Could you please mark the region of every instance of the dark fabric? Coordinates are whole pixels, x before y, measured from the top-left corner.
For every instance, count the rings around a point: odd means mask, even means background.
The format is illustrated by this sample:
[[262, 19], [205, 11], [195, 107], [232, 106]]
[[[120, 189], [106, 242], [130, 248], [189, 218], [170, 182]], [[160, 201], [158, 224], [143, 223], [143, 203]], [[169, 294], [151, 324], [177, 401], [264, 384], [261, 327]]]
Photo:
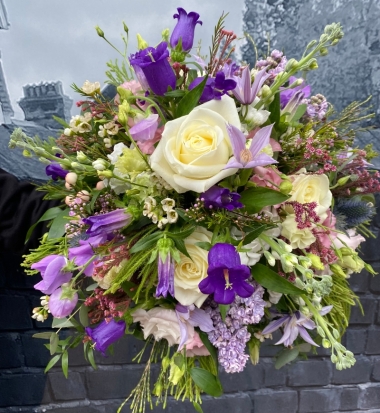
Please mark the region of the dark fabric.
[[46, 225], [40, 224], [36, 227], [29, 242], [25, 246], [25, 238], [28, 230], [43, 214], [47, 209], [58, 205], [57, 201], [42, 201], [44, 194], [35, 190], [35, 186], [28, 182], [24, 181], [20, 181], [14, 176], [1, 169], [0, 170], [0, 247], [1, 251], [9, 251], [17, 253], [26, 253], [30, 248], [34, 248], [38, 246], [38, 240], [46, 230]]

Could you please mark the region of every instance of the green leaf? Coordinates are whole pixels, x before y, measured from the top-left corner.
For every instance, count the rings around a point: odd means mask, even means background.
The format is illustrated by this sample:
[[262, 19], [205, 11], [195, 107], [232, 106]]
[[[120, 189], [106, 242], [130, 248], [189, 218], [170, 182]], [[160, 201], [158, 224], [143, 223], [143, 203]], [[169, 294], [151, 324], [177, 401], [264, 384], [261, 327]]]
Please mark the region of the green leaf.
[[166, 235], [174, 240], [177, 239], [184, 239], [188, 237], [194, 232], [195, 228], [195, 226], [192, 226], [182, 231], [176, 232], [167, 232]]
[[214, 361], [216, 368], [217, 371], [218, 369], [218, 357], [217, 350], [211, 343], [208, 337], [208, 334], [202, 331], [198, 330], [198, 333], [200, 337], [202, 342], [205, 346], [209, 352], [211, 356]]
[[194, 401], [193, 402], [193, 406], [195, 410], [199, 413], [204, 413], [202, 408], [201, 408], [200, 404]]
[[181, 239], [174, 239], [175, 245], [178, 250], [183, 254], [189, 258], [192, 259], [187, 250], [184, 241]]
[[183, 97], [185, 95], [185, 91], [183, 90], [173, 90], [169, 92], [166, 92], [163, 96], [172, 98], [179, 97]]
[[195, 367], [190, 370], [190, 375], [193, 380], [198, 387], [205, 392], [210, 395], [214, 397], [218, 397], [222, 395], [223, 391], [221, 385], [219, 381], [213, 374], [206, 370], [198, 367]]
[[199, 242], [195, 243], [195, 245], [207, 251], [209, 251], [210, 250], [212, 246], [210, 242]]
[[85, 327], [89, 326], [90, 322], [89, 324], [88, 309], [88, 307], [84, 305], [83, 304], [80, 308], [79, 313], [79, 319], [81, 324]]
[[94, 357], [94, 351], [90, 343], [88, 341], [85, 345], [84, 352], [85, 350], [85, 356], [86, 360], [88, 360], [93, 368], [96, 370], [97, 368]]
[[50, 355], [56, 354], [55, 353], [56, 351], [58, 346], [59, 340], [59, 336], [54, 332], [55, 333], [51, 333], [50, 338]]
[[151, 248], [151, 247], [156, 245], [158, 240], [163, 237], [164, 233], [160, 231], [157, 231], [141, 239], [130, 249], [130, 253], [132, 254], [137, 252]]
[[54, 115], [52, 116], [55, 121], [59, 123], [59, 124], [65, 128], [68, 128], [69, 126], [69, 124], [63, 119]]
[[278, 191], [271, 189], [263, 187], [255, 187], [242, 192], [240, 200], [244, 205], [248, 213], [252, 214], [260, 212], [265, 206], [269, 206], [278, 204], [286, 201], [289, 197]]
[[61, 210], [59, 214], [54, 218], [50, 227], [48, 235], [48, 239], [52, 239], [59, 238], [63, 236], [65, 232], [65, 226], [68, 222], [67, 218], [69, 213], [69, 208], [68, 208], [64, 210]]
[[207, 81], [208, 76], [207, 75], [200, 84], [190, 91], [182, 98], [178, 104], [176, 112], [176, 118], [187, 115], [196, 107], [202, 94]]
[[87, 205], [88, 212], [92, 212], [96, 201], [98, 198], [102, 190], [92, 190], [91, 193], [92, 197], [91, 198], [90, 204]]
[[285, 365], [291, 362], [297, 358], [299, 354], [299, 352], [298, 348], [294, 348], [290, 349], [285, 349], [278, 354], [280, 355], [276, 358], [275, 367], [277, 369], [279, 369]]
[[254, 240], [263, 232], [272, 227], [272, 225], [261, 224], [259, 225], [251, 231], [244, 237], [243, 244], [244, 245], [251, 243]]
[[229, 312], [230, 306], [231, 305], [227, 305], [219, 304], [219, 310], [221, 314], [222, 320], [224, 321], [226, 317], [228, 310]]
[[94, 283], [90, 285], [84, 290], [90, 292], [95, 290], [98, 286], [98, 283]]
[[49, 221], [57, 217], [62, 210], [58, 207], [55, 207], [48, 209], [37, 222], [30, 227], [27, 233], [25, 241], [26, 242], [28, 241], [34, 229], [40, 222]]
[[44, 371], [45, 373], [49, 371], [59, 360], [62, 357], [60, 356], [62, 355], [58, 354], [52, 358], [47, 365]]
[[50, 340], [51, 334], [53, 333], [49, 332], [43, 332], [41, 333], [37, 333], [32, 335], [33, 338], [46, 339]]
[[127, 295], [131, 298], [133, 298], [135, 294], [138, 287], [136, 284], [130, 281], [126, 281], [121, 284], [121, 287]]
[[63, 353], [61, 362], [62, 366], [62, 370], [64, 375], [67, 380], [68, 376], [68, 351], [66, 351], [64, 352]]
[[281, 106], [280, 105], [280, 93], [277, 93], [275, 96], [268, 109], [270, 113], [269, 119], [270, 123], [274, 123], [275, 125], [274, 126], [276, 130], [278, 126], [280, 121]]
[[293, 122], [298, 121], [304, 114], [306, 112], [307, 106], [306, 104], [303, 104], [299, 105], [294, 115], [291, 120]]
[[284, 278], [279, 275], [268, 267], [262, 264], [258, 263], [251, 268], [251, 273], [254, 279], [261, 285], [269, 290], [280, 293], [286, 294], [297, 295], [302, 295], [306, 292], [298, 288]]
[[66, 328], [73, 327], [74, 325], [72, 322], [65, 317], [66, 318], [53, 318], [52, 327], [53, 328]]

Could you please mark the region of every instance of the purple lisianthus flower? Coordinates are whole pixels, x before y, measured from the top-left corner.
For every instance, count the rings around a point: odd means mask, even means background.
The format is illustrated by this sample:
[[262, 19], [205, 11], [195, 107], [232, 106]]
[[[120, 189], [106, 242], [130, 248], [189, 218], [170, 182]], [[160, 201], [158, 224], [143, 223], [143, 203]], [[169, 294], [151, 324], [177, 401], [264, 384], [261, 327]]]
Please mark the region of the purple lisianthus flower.
[[236, 99], [241, 103], [245, 105], [249, 105], [253, 102], [263, 85], [266, 80], [271, 75], [266, 72], [266, 68], [263, 69], [256, 74], [253, 84], [251, 86], [251, 76], [249, 66], [246, 66], [242, 71], [241, 77], [235, 76], [234, 79], [237, 83], [236, 89], [231, 90]]
[[140, 142], [144, 142], [153, 139], [157, 130], [158, 126], [159, 116], [156, 114], [152, 114], [135, 124], [135, 125], [128, 130], [134, 140]]
[[[288, 103], [295, 94], [300, 91], [302, 92], [302, 96], [301, 99], [310, 97], [311, 91], [311, 87], [310, 85], [306, 85], [302, 84], [291, 89], [288, 89], [280, 92], [280, 99], [281, 109], [283, 109]], [[289, 78], [289, 84], [291, 84], [299, 80], [295, 77], [293, 76]]]
[[49, 299], [48, 306], [51, 313], [54, 317], [58, 318], [62, 318], [70, 315], [76, 306], [78, 301], [78, 295], [76, 291], [72, 290], [68, 284], [63, 284], [60, 288], [56, 289], [52, 294]]
[[92, 236], [111, 233], [112, 231], [120, 229], [128, 225], [132, 220], [131, 214], [127, 213], [125, 209], [116, 209], [116, 210], [103, 214], [93, 216], [83, 219], [84, 223], [90, 226], [87, 230], [86, 233]]
[[232, 192], [228, 189], [217, 186], [213, 186], [205, 192], [200, 195], [200, 199], [203, 201], [206, 208], [223, 208], [231, 211], [237, 208], [242, 208], [243, 204], [237, 201], [242, 197], [237, 192]]
[[40, 261], [36, 263], [32, 264], [31, 268], [40, 272], [43, 280], [33, 286], [35, 289], [41, 291], [42, 293], [50, 295], [59, 287], [63, 284], [68, 282], [72, 277], [72, 273], [62, 271], [62, 268], [66, 266], [67, 262], [66, 257], [59, 255], [51, 255], [44, 258]]
[[243, 169], [269, 165], [270, 164], [277, 163], [277, 161], [265, 153], [261, 150], [270, 143], [270, 137], [273, 125], [269, 125], [262, 128], [256, 133], [251, 142], [250, 149], [246, 148], [246, 138], [242, 132], [235, 126], [227, 124], [227, 129], [233, 149], [234, 155], [229, 161], [224, 169], [235, 168]]
[[164, 258], [160, 253], [158, 259], [158, 284], [156, 290], [156, 297], [162, 296], [166, 298], [168, 293], [174, 298], [174, 272], [175, 268], [174, 264], [174, 260], [169, 251]]
[[182, 50], [187, 52], [192, 48], [194, 39], [194, 33], [196, 24], [201, 24], [202, 26], [202, 21], [197, 20], [200, 18], [199, 13], [193, 12], [188, 13], [182, 8], [177, 8], [178, 14], [174, 14], [172, 18], [179, 19], [172, 33], [170, 40], [170, 44], [172, 48], [176, 47], [181, 38], [182, 44]]
[[176, 76], [169, 62], [168, 61], [169, 53], [166, 42], [162, 42], [155, 48], [149, 47], [140, 51], [135, 54], [130, 56], [130, 62], [136, 73], [138, 73], [141, 69], [149, 86], [156, 95], [164, 95], [170, 86], [174, 91], [176, 84]]
[[47, 176], [51, 176], [54, 181], [57, 181], [59, 177], [64, 179], [66, 176], [68, 172], [68, 171], [63, 169], [60, 165], [60, 164], [56, 162], [53, 162], [46, 166], [45, 171], [45, 172]]
[[[319, 347], [312, 339], [306, 329], [312, 330], [316, 327], [315, 323], [304, 315], [299, 311], [297, 311], [293, 314], [288, 314], [278, 319], [271, 322], [262, 332], [263, 335], [270, 334], [277, 330], [277, 329], [284, 326], [284, 333], [282, 337], [275, 345], [282, 344], [287, 347], [290, 347], [298, 336], [299, 335], [308, 343], [313, 345]], [[332, 308], [332, 306], [322, 307], [322, 309], [320, 312], [321, 316], [327, 314]]]
[[85, 329], [86, 333], [94, 342], [96, 350], [101, 352], [105, 356], [106, 351], [109, 346], [118, 340], [124, 335], [126, 327], [126, 323], [122, 320], [116, 322], [116, 321], [112, 319], [108, 322], [104, 320], [95, 328], [86, 327]]
[[[89, 238], [85, 240], [80, 240], [79, 242], [80, 246], [74, 247], [69, 248], [69, 259], [74, 261], [76, 266], [82, 266], [86, 264], [94, 255], [94, 248], [96, 248], [107, 240], [107, 234], [100, 234]], [[84, 271], [85, 276], [92, 276], [94, 267], [94, 263], [90, 262]]]
[[233, 302], [236, 295], [245, 298], [250, 297], [254, 291], [254, 286], [245, 281], [251, 276], [249, 267], [245, 265], [241, 265], [240, 256], [233, 245], [224, 243], [216, 243], [210, 250], [208, 256], [208, 276], [200, 282], [198, 286], [201, 292], [205, 294], [214, 294], [214, 299], [217, 303], [224, 304], [229, 304]]
[[180, 341], [178, 349], [179, 352], [188, 340], [188, 329], [186, 328], [186, 324], [189, 324], [194, 327], [199, 327], [201, 331], [210, 332], [214, 330], [213, 322], [210, 315], [203, 310], [195, 307], [195, 305], [185, 306], [177, 304], [175, 308], [176, 313], [179, 324], [180, 330]]
[[[220, 100], [222, 96], [231, 90], [235, 89], [236, 85], [236, 81], [232, 79], [226, 79], [226, 74], [222, 71], [218, 71], [215, 78], [208, 78], [204, 89], [199, 102], [204, 103], [213, 99]], [[194, 79], [189, 86], [189, 90], [193, 89], [201, 83], [204, 79], [204, 77], [199, 77]]]

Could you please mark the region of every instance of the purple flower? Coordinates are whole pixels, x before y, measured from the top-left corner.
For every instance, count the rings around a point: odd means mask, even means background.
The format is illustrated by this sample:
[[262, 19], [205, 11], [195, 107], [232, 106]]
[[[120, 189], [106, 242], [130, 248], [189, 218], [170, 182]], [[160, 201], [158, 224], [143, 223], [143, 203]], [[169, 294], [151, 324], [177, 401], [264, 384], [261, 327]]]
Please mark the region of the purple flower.
[[224, 304], [229, 304], [233, 302], [236, 294], [241, 297], [246, 298], [251, 296], [254, 291], [254, 287], [246, 281], [251, 276], [249, 267], [245, 265], [241, 265], [240, 256], [233, 245], [222, 243], [216, 243], [210, 250], [208, 256], [208, 276], [199, 283], [199, 288], [202, 293], [206, 294], [210, 294], [214, 293], [214, 299], [217, 303]]
[[59, 177], [64, 179], [66, 176], [68, 172], [61, 167], [59, 163], [53, 162], [46, 166], [45, 171], [46, 175], [51, 176], [54, 181], [57, 181]]
[[153, 139], [155, 135], [156, 131], [158, 127], [158, 114], [151, 114], [146, 118], [140, 121], [128, 130], [130, 134], [134, 140], [140, 142], [144, 142]]
[[174, 72], [168, 61], [169, 53], [166, 42], [162, 42], [155, 48], [149, 47], [140, 51], [135, 54], [130, 56], [130, 62], [137, 74], [140, 68], [141, 69], [149, 86], [156, 95], [164, 95], [170, 86], [174, 91], [176, 84], [176, 77]]
[[[215, 78], [208, 78], [204, 89], [199, 102], [204, 103], [213, 99], [220, 100], [222, 96], [231, 90], [235, 89], [236, 85], [236, 81], [232, 79], [226, 79], [225, 73], [222, 71], [218, 71]], [[191, 90], [197, 86], [203, 81], [204, 77], [198, 77], [192, 81], [192, 82], [189, 86], [189, 90]]]
[[198, 20], [199, 18], [199, 14], [195, 12], [188, 13], [182, 8], [177, 8], [179, 14], [174, 14], [173, 18], [179, 19], [172, 33], [170, 40], [170, 44], [172, 48], [176, 47], [181, 38], [182, 44], [182, 50], [187, 52], [192, 48], [193, 44], [195, 27], [198, 23], [202, 25], [202, 22]]
[[268, 145], [270, 141], [270, 137], [273, 125], [269, 125], [262, 128], [258, 131], [252, 139], [251, 144], [249, 149], [246, 148], [246, 139], [243, 133], [235, 126], [227, 124], [227, 129], [233, 149], [234, 155], [229, 161], [224, 169], [235, 168], [243, 169], [248, 168], [253, 168], [259, 166], [264, 166], [278, 162], [265, 153], [261, 152], [264, 147]]
[[175, 308], [176, 313], [179, 324], [181, 336], [180, 337], [180, 341], [178, 351], [180, 351], [188, 340], [188, 330], [185, 324], [189, 324], [193, 327], [199, 327], [201, 331], [207, 332], [211, 332], [214, 328], [210, 315], [205, 312], [204, 310], [196, 308], [194, 305], [186, 306], [180, 305], [182, 304], [177, 304]]
[[49, 309], [52, 315], [57, 318], [62, 318], [68, 316], [73, 310], [75, 308], [78, 301], [78, 295], [74, 289], [73, 291], [68, 284], [63, 284], [60, 288], [56, 289], [50, 297], [48, 303]]
[[162, 296], [166, 298], [168, 293], [174, 298], [174, 260], [169, 251], [164, 259], [161, 254], [159, 254], [158, 261], [158, 284], [156, 290], [156, 297]]
[[86, 327], [85, 330], [87, 335], [94, 341], [96, 350], [101, 352], [105, 357], [105, 353], [108, 347], [122, 337], [123, 337], [126, 327], [126, 323], [122, 320], [116, 322], [112, 318], [110, 322], [103, 321], [95, 328]]
[[[304, 315], [299, 311], [296, 311], [293, 315], [288, 314], [278, 319], [271, 322], [262, 332], [263, 335], [270, 334], [272, 333], [282, 326], [284, 326], [284, 333], [282, 337], [275, 345], [282, 344], [287, 347], [291, 346], [299, 334], [306, 342], [315, 346], [320, 347], [312, 339], [306, 329], [313, 330], [315, 327], [315, 323]], [[320, 314], [323, 315], [327, 314], [332, 308], [332, 306], [328, 306], [321, 309]]]
[[236, 99], [241, 103], [245, 105], [249, 105], [253, 102], [263, 85], [265, 81], [270, 75], [266, 72], [266, 68], [263, 69], [256, 74], [253, 84], [251, 86], [251, 76], [249, 66], [246, 66], [242, 72], [241, 77], [235, 76], [234, 79], [237, 83], [236, 89], [231, 90]]
[[236, 62], [232, 61], [229, 63], [225, 63], [223, 66], [222, 70], [226, 77], [226, 78], [230, 78], [235, 79], [235, 74], [240, 68], [240, 67]]
[[86, 233], [92, 236], [103, 234], [107, 234], [115, 230], [121, 229], [129, 224], [132, 220], [132, 216], [123, 209], [117, 209], [108, 213], [92, 216], [88, 218], [83, 219], [84, 223], [91, 227], [87, 229]]
[[[281, 108], [283, 109], [297, 92], [301, 91], [303, 95], [302, 99], [304, 98], [308, 98], [310, 95], [311, 91], [311, 87], [310, 85], [306, 85], [302, 84], [291, 89], [288, 89], [280, 92], [280, 98]], [[293, 76], [289, 78], [289, 84], [291, 84], [298, 80], [296, 77]]]
[[205, 207], [208, 208], [216, 207], [217, 208], [223, 208], [231, 211], [237, 208], [242, 208], [243, 204], [237, 201], [242, 197], [237, 192], [232, 192], [228, 189], [217, 186], [213, 186], [205, 192], [200, 195], [201, 200], [203, 200]]
[[[75, 265], [82, 266], [86, 264], [94, 255], [94, 249], [97, 248], [100, 244], [105, 242], [107, 238], [106, 234], [100, 234], [87, 239], [88, 240], [80, 240], [79, 242], [80, 246], [76, 247], [69, 248], [69, 259], [75, 261]], [[92, 276], [94, 267], [94, 263], [91, 262], [84, 271], [85, 276]]]
[[62, 269], [67, 264], [67, 260], [64, 256], [58, 255], [51, 255], [44, 258], [40, 261], [32, 265], [31, 268], [40, 272], [43, 279], [38, 283], [34, 285], [34, 288], [41, 291], [42, 293], [50, 295], [59, 287], [63, 284], [68, 282], [72, 277], [72, 272], [63, 272]]

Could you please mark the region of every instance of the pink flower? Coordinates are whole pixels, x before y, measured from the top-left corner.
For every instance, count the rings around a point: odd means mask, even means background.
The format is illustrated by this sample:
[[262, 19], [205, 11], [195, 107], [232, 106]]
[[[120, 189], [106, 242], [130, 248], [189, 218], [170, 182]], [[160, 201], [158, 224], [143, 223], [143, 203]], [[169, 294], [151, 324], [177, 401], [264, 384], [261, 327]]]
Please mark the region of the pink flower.
[[337, 237], [337, 234], [335, 230], [336, 218], [329, 208], [327, 212], [327, 216], [325, 220], [323, 221], [322, 225], [327, 228], [327, 230], [319, 229], [316, 230], [317, 235], [319, 240], [325, 248], [330, 248], [333, 240]]
[[[132, 81], [125, 82], [119, 86], [127, 90], [129, 90], [135, 95], [140, 91], [142, 90], [141, 84], [137, 81], [136, 80], [132, 80]], [[120, 105], [120, 98], [119, 94], [117, 94], [114, 99], [115, 104]]]
[[264, 187], [272, 188], [278, 190], [277, 186], [281, 185], [282, 180], [277, 169], [273, 167], [266, 168], [261, 166], [256, 166], [258, 167], [253, 168], [254, 174], [251, 180], [259, 186]]
[[195, 330], [194, 335], [194, 336], [185, 343], [186, 347], [186, 357], [202, 356], [206, 356], [210, 355], [210, 354], [208, 350], [201, 340], [199, 335]]
[[[347, 235], [338, 233], [336, 238], [333, 242], [335, 248], [342, 248], [346, 246], [346, 245], [354, 250], [363, 242], [365, 241], [365, 238], [359, 234], [356, 234], [356, 230], [354, 229], [348, 229], [347, 231]], [[345, 244], [342, 243], [344, 242]]]
[[153, 145], [161, 140], [162, 134], [164, 127], [161, 127], [157, 129], [153, 138], [149, 140], [147, 140], [143, 142], [137, 142], [137, 144], [142, 152], [149, 155], [153, 153], [156, 147]]
[[48, 305], [51, 313], [54, 317], [58, 318], [62, 318], [67, 316], [71, 314], [75, 307], [78, 301], [78, 295], [75, 291], [70, 288], [69, 284], [63, 284], [61, 288], [56, 289], [50, 297]]

